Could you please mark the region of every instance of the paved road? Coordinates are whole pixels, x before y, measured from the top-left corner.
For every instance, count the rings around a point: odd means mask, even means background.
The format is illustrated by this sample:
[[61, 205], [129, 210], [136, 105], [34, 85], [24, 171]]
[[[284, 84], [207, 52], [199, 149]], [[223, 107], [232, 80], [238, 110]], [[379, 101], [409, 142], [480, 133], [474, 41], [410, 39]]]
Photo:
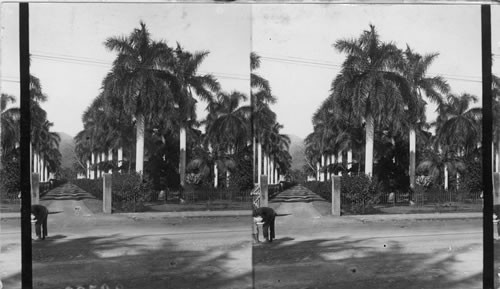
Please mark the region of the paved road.
[[[254, 246], [253, 252], [255, 284], [255, 288], [421, 288], [482, 288], [482, 219], [428, 220], [400, 220], [392, 221], [350, 220], [346, 222], [330, 217], [322, 216], [306, 199], [305, 202], [274, 202], [269, 204], [280, 214], [290, 214], [277, 218], [276, 231], [276, 240], [272, 243], [262, 243]], [[310, 191], [302, 187], [296, 187], [281, 194], [295, 200], [303, 196], [312, 196]]]
[[[92, 197], [81, 193], [69, 184], [49, 193], [41, 202], [49, 208], [49, 237], [44, 241], [33, 241], [33, 264], [34, 288], [62, 288], [79, 285], [85, 286], [107, 284], [113, 287], [119, 284], [127, 288], [251, 288], [251, 217], [174, 218], [131, 218], [124, 216], [94, 214], [82, 203], [82, 198]], [[19, 219], [3, 219], [1, 235], [2, 243], [1, 274], [5, 288], [20, 289], [20, 232]]]

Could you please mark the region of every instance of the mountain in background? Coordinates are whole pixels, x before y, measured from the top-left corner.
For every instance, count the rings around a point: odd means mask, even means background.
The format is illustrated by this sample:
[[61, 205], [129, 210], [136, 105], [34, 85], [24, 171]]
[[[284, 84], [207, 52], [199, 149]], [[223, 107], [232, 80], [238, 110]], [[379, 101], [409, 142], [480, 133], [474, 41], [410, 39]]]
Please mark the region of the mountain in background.
[[295, 135], [288, 134], [290, 135], [287, 136], [289, 136], [291, 143], [290, 142], [289, 152], [292, 157], [292, 162], [291, 169], [294, 170], [302, 170], [303, 166], [305, 163], [305, 148], [304, 139], [301, 138]]
[[72, 168], [74, 160], [76, 160], [75, 147], [75, 145], [73, 137], [63, 132], [58, 132], [59, 136], [60, 136], [61, 140], [59, 144], [59, 150], [62, 156], [61, 161], [61, 167], [64, 168]]

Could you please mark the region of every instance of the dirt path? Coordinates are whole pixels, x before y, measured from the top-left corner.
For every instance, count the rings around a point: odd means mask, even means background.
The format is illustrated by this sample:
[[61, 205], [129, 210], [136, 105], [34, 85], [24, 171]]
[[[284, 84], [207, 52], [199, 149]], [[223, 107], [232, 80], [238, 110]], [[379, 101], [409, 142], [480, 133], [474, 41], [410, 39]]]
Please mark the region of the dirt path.
[[279, 231], [286, 231], [293, 228], [306, 226], [320, 219], [322, 215], [313, 205], [313, 202], [323, 202], [328, 203], [325, 200], [305, 187], [297, 185], [280, 193], [270, 201], [269, 206], [275, 209], [278, 214], [284, 216], [279, 216], [276, 220], [276, 225]]
[[50, 191], [40, 199], [40, 204], [45, 205], [49, 211], [49, 223], [48, 230], [50, 236], [51, 227], [61, 228], [65, 228], [69, 226], [88, 225], [92, 225], [96, 223], [96, 217], [83, 201], [85, 199], [92, 199], [96, 201], [95, 197], [69, 182]]

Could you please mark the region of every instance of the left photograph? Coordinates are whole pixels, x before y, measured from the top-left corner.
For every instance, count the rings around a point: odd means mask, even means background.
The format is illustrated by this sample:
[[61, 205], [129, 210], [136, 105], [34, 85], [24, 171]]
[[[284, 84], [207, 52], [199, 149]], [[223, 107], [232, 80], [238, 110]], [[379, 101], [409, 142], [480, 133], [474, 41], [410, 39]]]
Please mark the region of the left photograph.
[[[33, 288], [252, 288], [252, 223], [251, 219], [253, 179], [252, 160], [253, 155], [250, 95], [251, 5], [179, 4], [29, 4], [30, 44], [32, 257]], [[20, 100], [19, 63], [19, 4], [2, 4], [1, 81], [1, 193], [0, 204], [2, 257], [0, 261], [0, 277], [4, 288], [21, 288], [21, 257], [19, 171], [19, 106]]]

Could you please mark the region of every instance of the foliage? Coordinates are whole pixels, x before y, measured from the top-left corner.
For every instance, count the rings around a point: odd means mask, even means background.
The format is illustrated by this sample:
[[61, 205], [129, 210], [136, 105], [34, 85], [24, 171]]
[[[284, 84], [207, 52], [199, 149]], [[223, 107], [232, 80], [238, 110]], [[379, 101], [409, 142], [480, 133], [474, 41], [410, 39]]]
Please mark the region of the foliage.
[[469, 158], [464, 162], [467, 169], [461, 176], [459, 182], [459, 187], [471, 193], [483, 192], [484, 186], [483, 188], [482, 164], [482, 160], [479, 158]]
[[144, 211], [146, 208], [145, 203], [151, 199], [153, 193], [151, 181], [143, 180], [139, 174], [134, 173], [132, 174], [113, 174], [112, 183], [112, 195], [113, 209], [122, 212], [137, 212]]
[[0, 199], [3, 200], [12, 200], [16, 199], [20, 190], [20, 162], [17, 160], [12, 160], [6, 163], [5, 163], [3, 168], [0, 172], [1, 177], [0, 180], [0, 194], [1, 192]]
[[369, 208], [378, 203], [382, 192], [379, 189], [379, 185], [378, 181], [363, 174], [354, 176], [345, 175], [341, 177], [341, 204], [342, 208], [345, 212], [354, 213], [354, 214], [359, 213], [363, 214], [367, 212]]

